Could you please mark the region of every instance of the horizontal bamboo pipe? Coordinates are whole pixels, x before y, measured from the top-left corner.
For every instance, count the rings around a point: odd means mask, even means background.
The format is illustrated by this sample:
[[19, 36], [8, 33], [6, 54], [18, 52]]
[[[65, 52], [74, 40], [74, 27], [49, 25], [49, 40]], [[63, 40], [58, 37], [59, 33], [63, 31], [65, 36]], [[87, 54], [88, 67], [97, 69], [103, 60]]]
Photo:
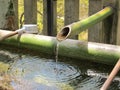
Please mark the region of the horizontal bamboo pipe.
[[106, 17], [110, 16], [113, 12], [114, 11], [112, 7], [108, 6], [109, 7], [106, 7], [102, 10], [98, 12], [97, 13], [92, 15], [87, 18], [77, 22], [75, 22], [62, 28], [58, 33], [57, 35], [57, 39], [60, 41], [64, 40], [69, 37], [71, 37], [78, 34], [84, 30], [85, 30], [90, 27], [100, 22], [106, 18]]
[[[72, 58], [82, 60], [80, 59], [96, 62], [108, 64], [112, 64], [112, 65], [116, 63], [120, 57], [120, 47], [118, 46], [106, 44], [97, 43], [93, 42], [87, 42], [76, 40], [68, 39], [61, 42], [60, 43], [58, 52], [59, 56], [69, 57]], [[41, 35], [27, 34], [22, 34], [18, 42], [18, 35], [13, 36], [4, 40], [5, 41], [0, 42], [0, 44], [9, 45], [13, 46], [14, 47], [26, 48], [40, 52], [48, 54], [55, 55], [55, 50], [57, 42], [56, 37], [45, 36]], [[3, 35], [11, 32], [9, 31], [0, 30], [0, 37], [3, 36], [5, 36]]]

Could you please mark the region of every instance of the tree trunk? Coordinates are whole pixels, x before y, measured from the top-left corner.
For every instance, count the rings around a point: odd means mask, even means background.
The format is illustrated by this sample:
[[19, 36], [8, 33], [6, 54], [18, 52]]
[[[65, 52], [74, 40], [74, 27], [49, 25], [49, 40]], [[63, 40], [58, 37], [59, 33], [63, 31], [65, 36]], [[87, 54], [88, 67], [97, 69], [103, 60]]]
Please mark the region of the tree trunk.
[[11, 30], [15, 30], [16, 29], [15, 25], [16, 27], [15, 22], [15, 14], [13, 2], [12, 0], [0, 0], [0, 12], [1, 10], [0, 19], [0, 28], [3, 29]]

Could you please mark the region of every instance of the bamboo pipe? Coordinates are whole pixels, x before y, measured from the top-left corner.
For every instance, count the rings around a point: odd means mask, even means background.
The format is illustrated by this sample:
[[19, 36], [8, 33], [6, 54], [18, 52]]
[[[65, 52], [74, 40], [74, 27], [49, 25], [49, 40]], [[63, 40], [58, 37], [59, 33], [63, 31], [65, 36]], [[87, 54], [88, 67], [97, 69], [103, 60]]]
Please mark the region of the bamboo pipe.
[[22, 35], [20, 34], [27, 33], [34, 33], [34, 34], [38, 33], [37, 25], [33, 24], [28, 24], [27, 26], [27, 24], [22, 27], [22, 28], [15, 31], [10, 32], [1, 37], [0, 36], [0, 41], [2, 41], [8, 38], [17, 34]]
[[107, 90], [114, 78], [120, 69], [120, 59], [119, 59], [112, 71], [107, 79], [103, 85], [100, 90]]
[[11, 32], [1, 37], [0, 36], [0, 41], [2, 41], [8, 38], [17, 34], [19, 33], [16, 31], [12, 31], [14, 32]]
[[[81, 60], [89, 60], [89, 61], [101, 63], [114, 65], [118, 60], [120, 57], [120, 46], [105, 44], [92, 42], [88, 42], [77, 40], [68, 39], [61, 42], [60, 41], [58, 52], [59, 56], [69, 57], [72, 58]], [[5, 41], [0, 42], [0, 44], [8, 45], [10, 46], [22, 48], [27, 48], [33, 50], [37, 52], [39, 52], [51, 55], [55, 55], [55, 50], [57, 42], [56, 37], [53, 37], [41, 35], [28, 34], [24, 33], [25, 34], [22, 34], [18, 42], [18, 35], [13, 36], [4, 40]], [[10, 31], [0, 30], [0, 37], [7, 33], [10, 33]]]
[[73, 23], [62, 28], [63, 29], [59, 31], [57, 35], [57, 40], [60, 41], [64, 40], [69, 37], [71, 37], [78, 34], [88, 28], [100, 22], [106, 18], [106, 17], [110, 16], [113, 12], [114, 11], [112, 7], [110, 6], [105, 7], [103, 10], [102, 10], [98, 12], [97, 13], [92, 15], [93, 16], [90, 16], [87, 18], [83, 20], [76, 22]]

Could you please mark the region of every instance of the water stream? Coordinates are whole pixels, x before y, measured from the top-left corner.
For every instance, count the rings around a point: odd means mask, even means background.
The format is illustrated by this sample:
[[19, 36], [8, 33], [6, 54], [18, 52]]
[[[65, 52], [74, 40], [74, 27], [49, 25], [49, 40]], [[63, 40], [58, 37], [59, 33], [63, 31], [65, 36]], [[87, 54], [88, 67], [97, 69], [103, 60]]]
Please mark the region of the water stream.
[[58, 40], [57, 42], [56, 49], [55, 53], [56, 52], [55, 56], [56, 64], [58, 62], [58, 58], [59, 46], [60, 42]]
[[56, 51], [55, 55], [56, 67], [55, 71], [56, 69], [56, 79], [57, 81], [59, 77], [58, 76], [59, 72], [58, 65], [58, 58], [59, 46], [60, 42], [58, 40], [56, 46], [56, 47], [55, 51], [56, 49], [55, 53]]

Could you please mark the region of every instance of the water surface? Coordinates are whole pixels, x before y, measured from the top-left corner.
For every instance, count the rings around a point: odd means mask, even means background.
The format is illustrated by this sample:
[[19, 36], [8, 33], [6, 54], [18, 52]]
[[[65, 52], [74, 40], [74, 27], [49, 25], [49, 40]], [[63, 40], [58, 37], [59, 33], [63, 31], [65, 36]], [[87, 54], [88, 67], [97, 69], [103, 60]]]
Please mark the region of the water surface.
[[[0, 85], [4, 80], [5, 84], [6, 82], [11, 86], [13, 90], [99, 90], [105, 81], [108, 75], [111, 71], [113, 67], [114, 66], [110, 66], [101, 64], [93, 63], [83, 60], [76, 60], [68, 58], [64, 58], [62, 57], [57, 59], [57, 66], [56, 68], [56, 63], [55, 56], [51, 56], [44, 54], [37, 53], [29, 50], [24, 50], [13, 48], [7, 48], [9, 47], [3, 48], [1, 46], [0, 51], [0, 70], [1, 80]], [[110, 86], [109, 90], [119, 90], [120, 88], [120, 79], [118, 74], [117, 76]]]

